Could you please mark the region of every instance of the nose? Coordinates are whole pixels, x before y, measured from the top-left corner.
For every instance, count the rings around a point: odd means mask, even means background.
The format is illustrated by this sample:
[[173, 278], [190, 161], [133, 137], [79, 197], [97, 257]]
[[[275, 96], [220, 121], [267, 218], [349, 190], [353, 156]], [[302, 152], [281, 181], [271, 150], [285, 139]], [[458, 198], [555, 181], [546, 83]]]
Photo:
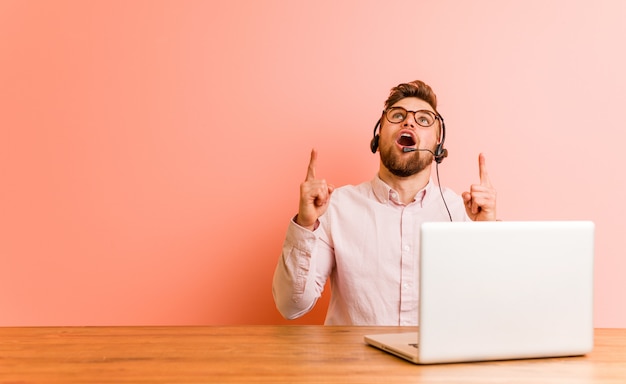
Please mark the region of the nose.
[[410, 111], [408, 111], [405, 119], [403, 122], [403, 126], [406, 127], [410, 127], [415, 128], [417, 124], [415, 118], [415, 113]]

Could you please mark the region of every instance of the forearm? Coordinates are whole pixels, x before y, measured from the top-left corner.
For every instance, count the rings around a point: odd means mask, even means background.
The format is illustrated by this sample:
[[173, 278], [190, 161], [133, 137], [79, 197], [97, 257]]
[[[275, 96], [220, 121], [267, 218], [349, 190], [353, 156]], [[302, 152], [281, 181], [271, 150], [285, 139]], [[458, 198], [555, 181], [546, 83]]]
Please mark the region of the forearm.
[[[280, 313], [287, 319], [295, 319], [305, 314], [311, 310], [321, 295], [325, 284], [333, 265], [332, 250], [324, 241], [319, 238], [320, 233], [314, 233], [298, 226], [292, 222], [289, 227], [282, 251], [275, 270], [273, 280], [273, 293], [276, 306]], [[323, 233], [322, 229], [318, 230]]]

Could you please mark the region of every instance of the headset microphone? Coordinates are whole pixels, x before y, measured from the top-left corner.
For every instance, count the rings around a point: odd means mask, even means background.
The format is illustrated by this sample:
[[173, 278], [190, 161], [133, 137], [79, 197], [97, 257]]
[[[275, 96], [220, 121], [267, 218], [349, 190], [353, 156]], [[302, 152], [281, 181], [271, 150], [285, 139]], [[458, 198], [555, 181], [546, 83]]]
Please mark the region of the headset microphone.
[[[417, 151], [425, 151], [430, 153], [434, 156], [437, 157], [436, 153], [428, 149], [422, 148], [404, 147], [402, 148], [403, 152], [405, 153]], [[444, 157], [448, 156], [447, 155], [447, 150], [444, 149], [445, 153], [443, 156]]]
[[425, 151], [431, 153], [434, 157], [437, 164], [441, 163], [443, 160], [443, 158], [447, 157], [448, 153], [447, 149], [441, 147], [441, 144], [439, 144], [434, 152], [428, 149], [408, 147], [403, 147], [402, 150], [405, 153], [417, 151]]

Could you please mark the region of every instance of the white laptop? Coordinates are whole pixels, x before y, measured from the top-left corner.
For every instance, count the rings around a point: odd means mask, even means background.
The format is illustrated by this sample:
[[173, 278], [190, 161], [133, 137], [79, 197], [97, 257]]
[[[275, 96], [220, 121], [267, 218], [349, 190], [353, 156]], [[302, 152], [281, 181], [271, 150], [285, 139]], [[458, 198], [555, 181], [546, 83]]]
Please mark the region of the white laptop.
[[418, 364], [445, 363], [584, 355], [593, 349], [593, 297], [594, 223], [589, 221], [538, 221], [534, 222], [448, 222], [426, 223], [421, 226], [419, 332], [372, 335], [365, 336], [366, 343]]

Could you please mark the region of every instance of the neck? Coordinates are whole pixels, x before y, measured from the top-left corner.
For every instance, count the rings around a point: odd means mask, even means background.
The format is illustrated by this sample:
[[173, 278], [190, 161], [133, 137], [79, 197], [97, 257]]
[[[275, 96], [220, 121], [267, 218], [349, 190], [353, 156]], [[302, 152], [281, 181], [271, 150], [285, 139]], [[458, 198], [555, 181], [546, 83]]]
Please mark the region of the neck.
[[381, 164], [379, 171], [378, 177], [397, 192], [399, 193], [400, 201], [405, 204], [408, 204], [414, 201], [416, 194], [427, 185], [430, 179], [431, 169], [431, 165], [422, 171], [413, 175], [405, 177], [400, 177], [393, 174]]

